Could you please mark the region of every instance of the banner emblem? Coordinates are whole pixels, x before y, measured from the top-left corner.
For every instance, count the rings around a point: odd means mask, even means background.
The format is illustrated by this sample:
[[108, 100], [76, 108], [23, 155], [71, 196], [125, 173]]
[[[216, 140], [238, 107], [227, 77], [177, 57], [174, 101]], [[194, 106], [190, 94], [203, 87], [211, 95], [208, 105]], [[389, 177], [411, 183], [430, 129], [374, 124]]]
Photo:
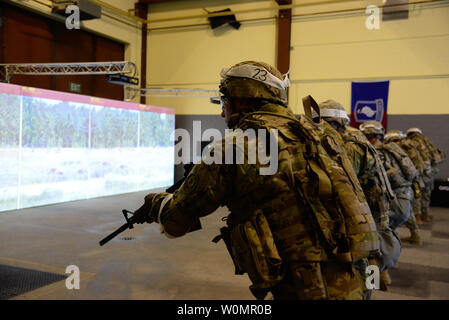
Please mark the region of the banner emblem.
[[387, 130], [387, 110], [389, 90], [389, 81], [381, 81], [379, 82], [352, 82], [351, 116], [350, 118], [352, 127], [358, 128], [364, 122], [372, 120], [377, 121], [382, 123], [383, 127]]
[[357, 122], [363, 122], [371, 120], [382, 121], [384, 112], [384, 105], [382, 99], [377, 99], [375, 100], [367, 101], [363, 100], [357, 101], [354, 108], [354, 113], [355, 111], [354, 117]]

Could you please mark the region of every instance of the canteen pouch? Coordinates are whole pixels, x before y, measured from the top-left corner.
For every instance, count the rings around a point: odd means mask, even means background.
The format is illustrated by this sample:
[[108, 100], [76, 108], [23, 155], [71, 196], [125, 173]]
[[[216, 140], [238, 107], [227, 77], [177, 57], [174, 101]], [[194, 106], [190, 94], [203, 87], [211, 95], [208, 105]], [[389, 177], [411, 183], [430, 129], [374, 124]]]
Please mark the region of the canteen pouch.
[[234, 263], [237, 274], [247, 273], [252, 282], [250, 289], [254, 296], [258, 299], [263, 299], [269, 291], [269, 289], [277, 284], [283, 279], [284, 275], [281, 256], [279, 256], [269, 224], [261, 210], [258, 210], [241, 223], [221, 228], [221, 235], [212, 240], [216, 242], [222, 237]]

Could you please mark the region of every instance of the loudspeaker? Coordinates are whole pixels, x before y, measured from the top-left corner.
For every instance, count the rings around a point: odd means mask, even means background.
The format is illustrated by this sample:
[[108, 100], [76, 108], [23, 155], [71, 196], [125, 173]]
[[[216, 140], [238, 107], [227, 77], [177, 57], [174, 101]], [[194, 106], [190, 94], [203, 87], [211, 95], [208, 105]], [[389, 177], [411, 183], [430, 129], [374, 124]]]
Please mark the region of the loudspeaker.
[[66, 8], [71, 5], [74, 5], [78, 7], [80, 11], [80, 21], [87, 20], [97, 19], [101, 18], [101, 6], [97, 5], [90, 1], [86, 0], [74, 0], [70, 1], [64, 0], [57, 0], [53, 1], [54, 5], [52, 12], [66, 17], [72, 14], [70, 13], [66, 13]]
[[384, 0], [383, 3], [383, 8], [382, 21], [397, 20], [404, 19], [408, 19], [409, 11], [409, 0]]
[[[210, 23], [212, 29], [214, 29], [220, 26], [227, 24], [231, 25], [231, 26], [236, 29], [240, 29], [239, 28], [241, 24], [237, 21], [235, 15], [231, 14], [229, 15], [213, 17], [209, 17], [208, 19]], [[228, 8], [223, 10], [212, 12], [209, 13], [233, 12]]]

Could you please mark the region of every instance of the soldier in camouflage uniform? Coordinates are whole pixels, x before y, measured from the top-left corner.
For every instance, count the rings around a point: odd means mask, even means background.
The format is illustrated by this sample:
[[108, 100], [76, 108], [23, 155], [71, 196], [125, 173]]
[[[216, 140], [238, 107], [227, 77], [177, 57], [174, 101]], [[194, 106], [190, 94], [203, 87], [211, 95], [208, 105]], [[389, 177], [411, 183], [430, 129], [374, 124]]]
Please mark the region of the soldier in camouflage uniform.
[[[407, 130], [407, 140], [414, 144], [416, 148], [419, 152], [425, 163], [425, 169], [426, 173], [423, 175], [425, 186], [421, 191], [422, 195], [421, 208], [422, 211], [421, 216], [421, 220], [427, 222], [431, 221], [431, 217], [428, 213], [429, 210], [431, 193], [433, 189], [434, 185], [434, 177], [438, 172], [437, 166], [442, 160], [443, 155], [442, 151], [437, 149], [430, 140], [422, 135], [422, 131], [418, 128], [411, 128]], [[430, 172], [428, 171], [430, 166]]]
[[[173, 194], [165, 193], [147, 195], [143, 206], [135, 212], [139, 222], [158, 222], [163, 233], [171, 237], [179, 237], [188, 232], [196, 219], [214, 212], [219, 206], [227, 206], [232, 213], [226, 219], [228, 227], [221, 228], [221, 235], [214, 240], [223, 238], [236, 267], [236, 274], [247, 272], [253, 284], [250, 288], [255, 297], [262, 300], [270, 290], [275, 299], [363, 299], [364, 282], [354, 266], [364, 256], [363, 252], [373, 253], [379, 248], [375, 238], [375, 225], [358, 181], [345, 153], [340, 147], [342, 141], [331, 127], [324, 124], [312, 124], [311, 116], [297, 119], [285, 104], [288, 79], [283, 77], [278, 70], [266, 63], [247, 61], [222, 71], [220, 88], [223, 111], [222, 115], [231, 129], [278, 129], [278, 171], [273, 175], [260, 175], [259, 170], [263, 167], [258, 160], [256, 164], [206, 164], [207, 157], [194, 166], [183, 185]], [[213, 144], [210, 156], [222, 157], [226, 150], [239, 148], [233, 138], [241, 133], [234, 133]], [[323, 156], [324, 149], [329, 150], [329, 156], [339, 158], [348, 175], [330, 158]], [[344, 223], [339, 213], [340, 207], [335, 201], [348, 208]], [[327, 164], [321, 159], [334, 163], [327, 175], [319, 167]], [[311, 136], [315, 139], [325, 139], [325, 145], [311, 143]], [[329, 179], [337, 175], [340, 180], [332, 180], [335, 184], [332, 188]], [[352, 234], [356, 236], [349, 243], [347, 237]], [[245, 148], [244, 154], [245, 160], [250, 156]], [[314, 134], [318, 128], [323, 135]], [[349, 223], [349, 219], [355, 219], [356, 223]], [[252, 142], [246, 141], [248, 148]], [[333, 219], [328, 213], [333, 212]]]
[[399, 145], [409, 156], [418, 171], [418, 174], [413, 182], [414, 197], [412, 214], [409, 219], [404, 225], [410, 230], [410, 237], [401, 240], [408, 243], [416, 245], [422, 245], [422, 241], [421, 239], [418, 225], [419, 225], [421, 210], [421, 191], [425, 186], [423, 178], [424, 174], [424, 161], [413, 143], [404, 139], [405, 135], [399, 130], [389, 130], [384, 138], [385, 143], [393, 142]]
[[321, 117], [330, 124], [336, 130], [341, 134], [345, 143], [344, 146], [353, 165], [355, 171], [358, 177], [375, 221], [377, 230], [380, 236], [381, 252], [382, 255], [377, 263], [382, 274], [382, 280], [386, 280], [385, 285], [391, 282], [386, 270], [394, 266], [397, 262], [399, 258], [401, 250], [401, 245], [397, 233], [389, 227], [390, 203], [395, 196], [388, 179], [385, 170], [376, 150], [359, 130], [349, 126], [349, 119], [343, 106], [339, 103], [333, 100], [329, 100], [320, 104]]
[[359, 128], [378, 151], [389, 179], [391, 185], [396, 195], [396, 200], [391, 203], [391, 208], [394, 213], [390, 218], [390, 226], [395, 230], [406, 222], [410, 217], [412, 210], [414, 195], [412, 187], [412, 183], [418, 173], [413, 163], [406, 153], [395, 142], [383, 143], [382, 141], [384, 137], [385, 131], [381, 123], [377, 121], [366, 121]]

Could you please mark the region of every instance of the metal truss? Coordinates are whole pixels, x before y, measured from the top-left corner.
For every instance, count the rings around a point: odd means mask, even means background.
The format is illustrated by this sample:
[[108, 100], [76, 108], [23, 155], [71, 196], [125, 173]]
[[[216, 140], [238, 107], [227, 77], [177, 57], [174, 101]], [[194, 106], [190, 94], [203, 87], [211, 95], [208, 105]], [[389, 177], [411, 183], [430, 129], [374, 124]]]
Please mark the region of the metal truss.
[[5, 82], [9, 83], [12, 76], [20, 74], [25, 75], [100, 75], [129, 74], [135, 78], [137, 75], [137, 68], [134, 63], [126, 61], [120, 61], [118, 62], [99, 62], [77, 63], [55, 63], [33, 64], [0, 64], [0, 82]]
[[219, 98], [219, 90], [197, 89], [176, 89], [172, 88], [168, 89], [150, 88], [140, 88], [126, 87], [125, 95], [125, 99], [128, 101], [133, 100], [137, 95], [138, 97], [145, 96], [174, 97], [202, 98]]

